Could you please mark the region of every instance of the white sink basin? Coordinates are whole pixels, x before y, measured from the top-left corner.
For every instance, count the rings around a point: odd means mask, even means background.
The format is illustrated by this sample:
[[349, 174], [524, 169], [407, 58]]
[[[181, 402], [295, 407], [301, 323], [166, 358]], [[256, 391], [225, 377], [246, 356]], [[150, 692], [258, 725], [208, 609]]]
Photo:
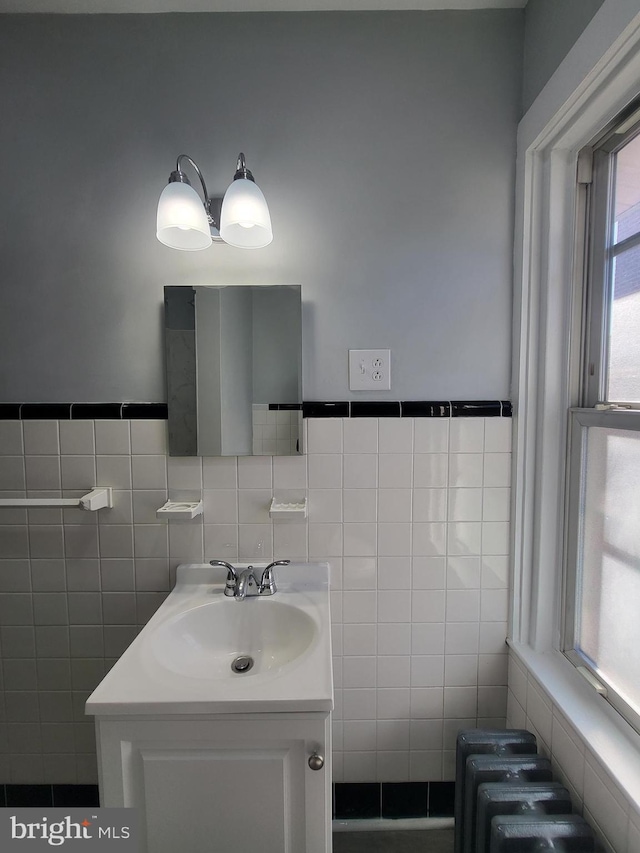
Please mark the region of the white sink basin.
[[[200, 679], [227, 679], [252, 678], [270, 671], [276, 672], [295, 661], [308, 650], [318, 633], [316, 625], [308, 613], [298, 607], [279, 602], [276, 594], [269, 597], [254, 597], [239, 601], [219, 595], [214, 601], [181, 613], [163, 622], [149, 637], [149, 644], [159, 664], [177, 674]], [[235, 661], [238, 671], [232, 667]]]
[[[329, 567], [327, 563], [294, 563], [274, 569], [277, 591], [273, 596], [250, 597], [240, 601], [224, 596], [225, 569], [207, 564], [179, 565], [175, 589], [91, 695], [86, 704], [87, 715], [142, 715], [252, 713], [267, 711], [330, 711], [333, 706], [329, 597]], [[240, 672], [232, 670], [232, 664], [239, 658]], [[248, 564], [236, 564], [240, 570]]]

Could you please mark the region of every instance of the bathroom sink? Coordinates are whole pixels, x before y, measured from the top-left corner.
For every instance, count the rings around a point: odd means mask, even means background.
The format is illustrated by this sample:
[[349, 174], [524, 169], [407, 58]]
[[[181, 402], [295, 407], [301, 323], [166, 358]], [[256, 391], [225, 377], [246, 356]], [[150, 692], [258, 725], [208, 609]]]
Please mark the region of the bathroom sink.
[[181, 613], [163, 622], [149, 637], [149, 644], [160, 665], [178, 674], [195, 678], [231, 679], [252, 678], [270, 671], [276, 671], [295, 661], [308, 650], [317, 633], [316, 625], [308, 613], [298, 607], [279, 602], [276, 594], [271, 597], [257, 597], [239, 601], [219, 596], [214, 601]]
[[[226, 570], [206, 564], [189, 564], [178, 566], [174, 590], [90, 696], [86, 704], [86, 713], [102, 717], [109, 715], [223, 714], [290, 711], [330, 711], [333, 706], [329, 597], [329, 564], [319, 562], [282, 565], [275, 569], [276, 594], [239, 600], [224, 595]], [[236, 564], [239, 570], [248, 564]], [[255, 563], [256, 571], [264, 567]]]

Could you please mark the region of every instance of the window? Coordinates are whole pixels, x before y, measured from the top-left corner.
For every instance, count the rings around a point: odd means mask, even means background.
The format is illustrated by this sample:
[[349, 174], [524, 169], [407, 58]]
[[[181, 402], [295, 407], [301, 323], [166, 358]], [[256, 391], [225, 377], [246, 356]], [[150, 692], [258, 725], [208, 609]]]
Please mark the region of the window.
[[593, 154], [593, 180], [580, 190], [586, 195], [588, 257], [584, 325], [584, 357], [582, 361], [582, 407], [570, 410], [569, 506], [567, 531], [564, 652], [586, 677], [635, 728], [640, 731], [640, 127], [637, 110], [630, 121], [619, 122], [587, 155]]

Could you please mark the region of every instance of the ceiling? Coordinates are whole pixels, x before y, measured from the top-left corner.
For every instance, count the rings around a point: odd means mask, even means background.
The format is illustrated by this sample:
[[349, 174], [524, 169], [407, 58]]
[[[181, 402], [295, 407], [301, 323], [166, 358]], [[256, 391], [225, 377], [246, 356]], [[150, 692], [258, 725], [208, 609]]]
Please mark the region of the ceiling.
[[485, 8], [523, 8], [528, 0], [0, 0], [0, 13], [68, 13], [72, 14], [107, 13], [215, 12], [324, 11], [405, 10], [469, 10]]

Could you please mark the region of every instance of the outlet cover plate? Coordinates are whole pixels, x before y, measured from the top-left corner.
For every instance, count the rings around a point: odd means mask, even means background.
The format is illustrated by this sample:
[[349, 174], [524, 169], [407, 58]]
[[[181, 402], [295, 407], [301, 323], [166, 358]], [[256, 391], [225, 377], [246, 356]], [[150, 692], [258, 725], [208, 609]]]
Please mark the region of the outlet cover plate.
[[390, 349], [385, 349], [369, 350], [349, 350], [349, 389], [356, 391], [381, 391], [390, 390], [391, 386], [390, 375]]

